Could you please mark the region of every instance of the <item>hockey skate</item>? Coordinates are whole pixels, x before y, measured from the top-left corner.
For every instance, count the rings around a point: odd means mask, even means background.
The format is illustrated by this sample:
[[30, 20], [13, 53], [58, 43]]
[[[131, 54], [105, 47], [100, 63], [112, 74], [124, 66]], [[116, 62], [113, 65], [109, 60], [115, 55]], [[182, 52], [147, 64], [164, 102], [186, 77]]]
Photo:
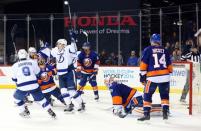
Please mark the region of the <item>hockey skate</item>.
[[94, 99], [97, 101], [99, 100], [99, 95], [97, 95], [99, 94], [95, 95]]
[[163, 110], [163, 120], [167, 120], [168, 118], [169, 111], [167, 110]]
[[24, 102], [28, 104], [32, 104], [34, 102], [27, 97], [29, 96], [26, 96], [24, 100]]
[[69, 104], [68, 106], [67, 104], [64, 110], [64, 112], [69, 112], [73, 111], [74, 107], [73, 109], [74, 105], [73, 104]]
[[25, 118], [28, 118], [30, 115], [30, 113], [27, 107], [28, 106], [25, 106], [25, 110], [19, 114], [21, 116]]
[[78, 111], [81, 112], [85, 110], [85, 103], [83, 101], [78, 108], [77, 112]]
[[48, 109], [48, 111], [49, 115], [53, 118], [56, 118], [56, 114], [51, 110], [53, 109]]
[[146, 112], [148, 113], [145, 113], [143, 117], [136, 119], [139, 121], [151, 120], [150, 119], [150, 112]]

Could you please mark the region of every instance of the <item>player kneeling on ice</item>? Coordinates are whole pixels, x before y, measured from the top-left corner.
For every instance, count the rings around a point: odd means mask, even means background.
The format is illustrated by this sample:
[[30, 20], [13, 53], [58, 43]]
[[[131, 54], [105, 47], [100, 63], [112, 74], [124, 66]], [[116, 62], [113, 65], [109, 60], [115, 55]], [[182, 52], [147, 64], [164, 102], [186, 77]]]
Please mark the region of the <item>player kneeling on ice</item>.
[[60, 90], [56, 85], [53, 78], [53, 75], [56, 75], [57, 72], [55, 67], [51, 65], [47, 64], [45, 64], [45, 60], [44, 59], [40, 59], [38, 63], [40, 68], [40, 73], [38, 75], [38, 82], [42, 91], [42, 92], [44, 95], [44, 96], [47, 100], [47, 101], [51, 103], [52, 106], [53, 104], [51, 100], [51, 96], [52, 96], [56, 97], [59, 101], [65, 105], [65, 103], [61, 94]]
[[55, 118], [56, 116], [56, 114], [52, 111], [51, 106], [47, 100], [45, 99], [43, 94], [41, 91], [39, 86], [37, 82], [37, 76], [40, 71], [40, 69], [37, 62], [33, 60], [29, 59], [27, 59], [28, 55], [26, 51], [27, 50], [21, 49], [18, 51], [18, 55], [19, 61], [15, 63], [12, 67], [13, 74], [12, 79], [16, 84], [17, 88], [14, 94], [15, 104], [16, 102], [20, 110], [20, 115], [24, 117], [31, 115], [28, 109], [26, 105], [25, 107], [24, 99], [27, 93], [29, 93], [33, 96], [34, 100], [40, 104], [44, 109], [48, 111], [49, 115], [50, 115]]
[[107, 78], [104, 80], [104, 84], [109, 88], [112, 98], [113, 106], [113, 113], [121, 118], [123, 118], [127, 116], [127, 114], [132, 113], [132, 110], [136, 107], [142, 107], [143, 105], [143, 101], [142, 94], [140, 93], [135, 89], [128, 86], [124, 84], [119, 83], [112, 78]]

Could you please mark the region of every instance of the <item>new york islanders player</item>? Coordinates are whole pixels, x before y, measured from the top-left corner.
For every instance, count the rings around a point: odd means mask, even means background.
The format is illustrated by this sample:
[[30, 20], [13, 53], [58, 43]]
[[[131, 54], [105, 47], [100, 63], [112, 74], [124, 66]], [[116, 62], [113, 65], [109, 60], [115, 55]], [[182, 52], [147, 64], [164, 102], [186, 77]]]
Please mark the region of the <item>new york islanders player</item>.
[[142, 94], [140, 93], [135, 89], [128, 86], [124, 84], [118, 83], [118, 82], [114, 80], [115, 79], [111, 77], [109, 78], [105, 78], [104, 83], [109, 89], [112, 97], [113, 109], [113, 113], [118, 116], [122, 118], [123, 118], [129, 113], [131, 113], [133, 108], [138, 107], [142, 107], [143, 105], [143, 101]]
[[152, 100], [152, 96], [158, 86], [161, 99], [161, 103], [163, 111], [163, 120], [168, 119], [169, 105], [169, 100], [170, 80], [170, 74], [172, 71], [172, 65], [170, 55], [168, 51], [163, 47], [161, 46], [161, 42], [160, 35], [158, 34], [153, 34], [150, 39], [151, 46], [148, 46], [148, 47], [144, 49], [141, 60], [140, 67], [140, 82], [144, 83], [145, 84], [144, 91], [144, 101], [143, 105], [144, 115], [143, 117], [138, 119], [140, 121], [149, 120], [150, 118], [150, 113]]
[[85, 86], [88, 79], [89, 79], [89, 83], [90, 83], [93, 89], [95, 97], [94, 99], [97, 100], [99, 99], [98, 89], [96, 80], [96, 76], [98, 72], [98, 69], [100, 62], [98, 55], [93, 51], [91, 50], [91, 46], [89, 42], [85, 42], [82, 47], [83, 49], [79, 55], [78, 54], [77, 67], [77, 71], [81, 71], [81, 77], [78, 90], [79, 89], [83, 90], [84, 86]]
[[66, 109], [63, 111], [72, 111], [73, 109], [73, 107], [71, 105], [71, 100], [72, 98], [72, 103], [74, 104], [78, 111], [84, 110], [84, 106], [81, 98], [80, 95], [75, 95], [77, 94], [76, 89], [76, 84], [75, 73], [73, 63], [74, 58], [76, 58], [76, 50], [70, 45], [67, 46], [67, 41], [64, 39], [60, 39], [57, 41], [57, 45], [56, 47], [52, 49], [51, 54], [53, 56], [51, 57], [56, 59], [56, 62], [57, 74], [59, 78], [59, 84], [61, 91], [61, 93], [66, 104]]
[[36, 77], [40, 71], [40, 69], [37, 62], [33, 60], [29, 59], [27, 59], [28, 55], [28, 54], [25, 49], [21, 49], [18, 51], [18, 55], [19, 61], [15, 63], [12, 67], [13, 74], [12, 79], [16, 84], [17, 88], [14, 94], [15, 104], [16, 102], [20, 110], [20, 115], [25, 117], [30, 115], [30, 113], [27, 107], [23, 101], [27, 93], [29, 93], [33, 96], [34, 100], [40, 104], [44, 109], [48, 111], [49, 115], [50, 115], [55, 118], [56, 116], [56, 114], [52, 111], [51, 106], [47, 100], [45, 99], [43, 94], [41, 91], [39, 86], [37, 82], [37, 77]]
[[38, 82], [42, 91], [42, 94], [43, 92], [45, 98], [51, 103], [52, 101], [51, 96], [53, 96], [57, 98], [61, 103], [65, 104], [65, 103], [61, 94], [60, 90], [56, 85], [53, 78], [53, 75], [56, 75], [57, 72], [55, 67], [51, 65], [47, 64], [46, 64], [44, 59], [40, 59], [38, 63], [40, 68], [40, 71], [38, 75]]

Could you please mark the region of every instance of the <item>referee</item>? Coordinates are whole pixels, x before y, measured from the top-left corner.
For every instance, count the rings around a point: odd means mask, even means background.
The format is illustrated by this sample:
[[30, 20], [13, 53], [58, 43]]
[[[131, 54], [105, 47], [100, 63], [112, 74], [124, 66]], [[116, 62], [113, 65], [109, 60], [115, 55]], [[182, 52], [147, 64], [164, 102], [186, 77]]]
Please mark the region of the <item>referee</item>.
[[[187, 61], [195, 63], [201, 63], [201, 56], [197, 48], [193, 46], [192, 48], [191, 46], [190, 52], [186, 54], [184, 54], [181, 56], [181, 60], [183, 61]], [[184, 86], [180, 100], [180, 102], [185, 103], [186, 103], [186, 99], [185, 101], [187, 95], [189, 91], [189, 80], [190, 80], [188, 76], [189, 76], [190, 72], [189, 74], [189, 70], [187, 70], [187, 75], [186, 82]]]

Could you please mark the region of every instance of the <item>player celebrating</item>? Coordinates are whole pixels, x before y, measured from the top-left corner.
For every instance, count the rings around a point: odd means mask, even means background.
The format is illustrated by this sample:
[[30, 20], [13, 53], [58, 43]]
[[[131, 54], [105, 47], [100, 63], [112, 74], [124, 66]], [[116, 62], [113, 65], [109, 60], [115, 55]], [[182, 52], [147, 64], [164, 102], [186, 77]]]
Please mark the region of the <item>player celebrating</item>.
[[40, 49], [38, 52], [38, 56], [41, 58], [45, 59], [46, 63], [48, 63], [50, 59], [51, 51], [49, 47], [49, 44], [46, 42], [43, 41], [45, 40], [39, 39]]
[[57, 42], [57, 46], [53, 49], [52, 49], [51, 53], [52, 57], [56, 59], [56, 62], [57, 74], [59, 78], [59, 85], [61, 89], [61, 93], [66, 104], [66, 109], [63, 111], [72, 111], [73, 109], [73, 107], [71, 105], [71, 98], [75, 99], [72, 101], [75, 106], [76, 106], [78, 111], [80, 111], [84, 109], [80, 95], [76, 95], [75, 97], [75, 94], [77, 94], [76, 89], [75, 70], [74, 72], [73, 60], [74, 56], [76, 59], [76, 52], [74, 48], [71, 47], [73, 46], [67, 46], [67, 41], [64, 39], [59, 39]]
[[92, 52], [90, 44], [89, 42], [85, 42], [82, 47], [83, 49], [79, 55], [78, 56], [77, 67], [77, 71], [81, 71], [81, 77], [79, 85], [79, 88], [81, 92], [86, 84], [87, 80], [89, 80], [89, 82], [91, 85], [94, 91], [95, 98], [93, 99], [98, 100], [99, 98], [98, 89], [96, 80], [96, 76], [98, 72], [98, 69], [100, 62], [98, 55], [93, 50]]
[[17, 62], [12, 66], [13, 74], [12, 80], [15, 82], [16, 82], [17, 89], [15, 93], [14, 94], [15, 103], [17, 103], [17, 104], [20, 109], [20, 115], [24, 117], [26, 117], [30, 115], [30, 113], [28, 109], [25, 105], [24, 101], [23, 101], [27, 93], [29, 93], [33, 96], [34, 100], [38, 102], [44, 109], [48, 111], [49, 115], [50, 115], [55, 118], [56, 116], [56, 114], [52, 111], [51, 106], [48, 102], [44, 97], [43, 93], [41, 91], [37, 82], [37, 78], [36, 75], [40, 72], [40, 68], [38, 66], [37, 62], [30, 59], [27, 59], [28, 55], [26, 51], [24, 49], [20, 49], [18, 52], [19, 61]]
[[45, 64], [45, 60], [44, 59], [40, 59], [38, 63], [40, 68], [40, 72], [38, 76], [38, 82], [42, 91], [42, 92], [44, 95], [44, 96], [48, 101], [49, 102], [53, 105], [52, 101], [51, 96], [52, 95], [58, 99], [58, 100], [64, 104], [65, 104], [65, 103], [62, 96], [59, 88], [57, 87], [56, 86], [55, 81], [54, 83], [53, 75], [56, 75], [57, 71], [56, 72], [56, 68], [54, 68], [54, 66], [49, 65]]
[[161, 99], [161, 103], [163, 110], [163, 118], [164, 120], [168, 119], [169, 105], [169, 100], [170, 80], [170, 74], [172, 71], [172, 67], [171, 60], [170, 56], [168, 52], [165, 48], [161, 46], [161, 42], [160, 35], [158, 34], [153, 34], [150, 39], [151, 46], [148, 46], [148, 47], [144, 49], [140, 65], [140, 82], [144, 83], [145, 84], [144, 93], [144, 101], [143, 105], [144, 115], [143, 117], [138, 119], [139, 121], [150, 120], [150, 113], [152, 101], [152, 96], [158, 85]]
[[29, 58], [32, 59], [36, 59], [37, 61], [38, 57], [36, 49], [37, 48], [31, 47], [28, 49]]
[[136, 89], [128, 87], [128, 86], [124, 84], [120, 84], [116, 82], [118, 81], [114, 81], [114, 78], [107, 78], [104, 80], [104, 84], [109, 88], [112, 98], [113, 106], [113, 113], [121, 118], [123, 118], [128, 115], [127, 114], [132, 112], [132, 108], [133, 109], [136, 107], [142, 107], [143, 105], [143, 101], [142, 94], [137, 91]]

